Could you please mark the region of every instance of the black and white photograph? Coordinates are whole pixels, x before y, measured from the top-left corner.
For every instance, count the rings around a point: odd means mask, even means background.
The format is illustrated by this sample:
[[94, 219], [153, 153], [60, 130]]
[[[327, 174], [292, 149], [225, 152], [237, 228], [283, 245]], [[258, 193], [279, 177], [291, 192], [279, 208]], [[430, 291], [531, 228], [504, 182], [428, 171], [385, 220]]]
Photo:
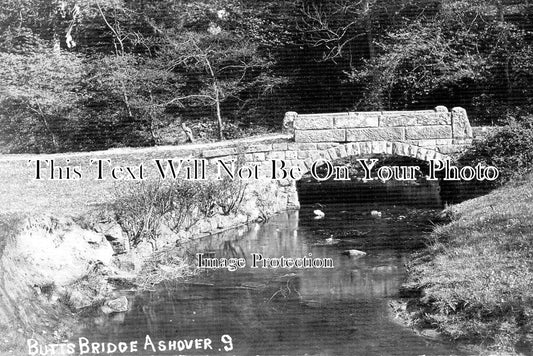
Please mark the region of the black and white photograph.
[[533, 356], [533, 2], [523, 0], [0, 0], [0, 356], [163, 356], [200, 355], [231, 356], [453, 356], [486, 355]]

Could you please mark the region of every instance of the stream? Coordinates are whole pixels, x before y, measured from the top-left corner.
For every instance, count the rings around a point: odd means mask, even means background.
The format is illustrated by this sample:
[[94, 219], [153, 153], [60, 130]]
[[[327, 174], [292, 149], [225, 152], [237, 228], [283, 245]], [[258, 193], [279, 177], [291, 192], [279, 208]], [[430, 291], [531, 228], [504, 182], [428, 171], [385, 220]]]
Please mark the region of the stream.
[[[326, 216], [316, 220], [313, 210], [317, 208], [311, 204], [303, 205], [301, 209], [277, 215], [264, 224], [254, 224], [191, 242], [186, 248], [189, 254], [204, 253], [217, 258], [246, 258], [246, 267], [230, 271], [226, 268], [204, 270], [188, 283], [164, 283], [151, 292], [129, 294], [132, 309], [126, 313], [88, 318], [82, 335], [89, 340], [101, 343], [138, 342], [138, 350], [114, 354], [149, 355], [429, 355], [452, 355], [462, 354], [453, 344], [424, 337], [395, 321], [389, 302], [398, 296], [399, 288], [405, 277], [405, 265], [413, 251], [424, 246], [425, 239], [432, 227], [430, 220], [442, 207], [436, 186], [419, 189], [408, 187], [394, 199], [366, 200], [361, 198], [354, 203], [328, 203], [321, 207]], [[331, 259], [334, 268], [251, 268], [253, 252], [268, 257], [306, 257]], [[358, 258], [343, 254], [350, 249], [365, 251], [367, 255]]]

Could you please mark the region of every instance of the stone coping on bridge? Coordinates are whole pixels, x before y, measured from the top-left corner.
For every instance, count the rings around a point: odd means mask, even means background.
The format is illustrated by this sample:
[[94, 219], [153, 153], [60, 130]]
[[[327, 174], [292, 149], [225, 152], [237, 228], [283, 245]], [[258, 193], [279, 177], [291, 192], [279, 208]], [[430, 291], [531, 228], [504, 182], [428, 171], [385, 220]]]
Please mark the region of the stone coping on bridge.
[[449, 112], [445, 106], [439, 106], [432, 110], [409, 111], [344, 112], [340, 113], [312, 114], [299, 114], [295, 112], [288, 112], [285, 117], [284, 124], [284, 131], [294, 133], [294, 141], [300, 143], [335, 142], [396, 141], [408, 142], [422, 146], [444, 146], [468, 144], [473, 137], [472, 130], [465, 110], [457, 106]]

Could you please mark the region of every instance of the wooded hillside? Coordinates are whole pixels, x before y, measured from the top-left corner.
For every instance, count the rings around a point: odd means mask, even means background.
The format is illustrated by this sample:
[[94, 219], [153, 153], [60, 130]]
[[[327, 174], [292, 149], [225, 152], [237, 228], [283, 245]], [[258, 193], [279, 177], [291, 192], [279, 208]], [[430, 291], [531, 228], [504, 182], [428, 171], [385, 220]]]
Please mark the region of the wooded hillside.
[[191, 128], [195, 139], [202, 141], [225, 139], [279, 130], [285, 111], [304, 113], [356, 110], [385, 110], [428, 109], [437, 105], [464, 106], [473, 124], [504, 124], [530, 115], [533, 107], [533, 7], [528, 0], [393, 0], [389, 1], [309, 0], [285, 1], [247, 0], [86, 0], [4, 0], [0, 5], [0, 153], [53, 152], [182, 143], [186, 140], [181, 125]]

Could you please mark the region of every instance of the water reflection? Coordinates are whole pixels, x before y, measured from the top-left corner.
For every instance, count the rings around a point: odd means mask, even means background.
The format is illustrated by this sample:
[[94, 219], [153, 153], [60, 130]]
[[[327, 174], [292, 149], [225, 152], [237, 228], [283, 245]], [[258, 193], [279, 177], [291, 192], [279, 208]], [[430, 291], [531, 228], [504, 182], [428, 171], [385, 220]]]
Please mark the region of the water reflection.
[[[189, 253], [208, 252], [217, 257], [243, 257], [247, 259], [247, 267], [230, 272], [226, 269], [205, 271], [196, 279], [186, 284], [164, 283], [156, 291], [128, 296], [133, 305], [128, 313], [108, 317], [100, 316], [88, 319], [82, 335], [98, 342], [112, 342], [138, 340], [141, 347], [147, 334], [154, 340], [178, 340], [208, 338], [212, 340], [213, 350], [185, 350], [179, 354], [290, 355], [441, 355], [459, 353], [452, 346], [425, 339], [391, 321], [387, 300], [396, 296], [404, 275], [404, 266], [411, 250], [422, 245], [425, 232], [429, 230], [428, 220], [434, 212], [430, 209], [372, 203], [353, 205], [326, 205], [324, 219], [314, 221], [311, 206], [277, 216], [264, 225], [258, 224], [212, 236], [192, 243], [185, 248]], [[333, 258], [334, 269], [250, 269], [251, 253], [260, 253], [266, 257], [299, 257], [308, 256]], [[368, 252], [363, 258], [352, 258], [341, 253], [348, 249], [359, 249]], [[234, 349], [225, 353], [221, 339], [226, 334], [231, 336]], [[371, 209], [380, 209], [381, 219], [370, 215]], [[141, 351], [134, 355], [153, 355], [152, 350]], [[176, 355], [177, 351], [156, 354]]]

